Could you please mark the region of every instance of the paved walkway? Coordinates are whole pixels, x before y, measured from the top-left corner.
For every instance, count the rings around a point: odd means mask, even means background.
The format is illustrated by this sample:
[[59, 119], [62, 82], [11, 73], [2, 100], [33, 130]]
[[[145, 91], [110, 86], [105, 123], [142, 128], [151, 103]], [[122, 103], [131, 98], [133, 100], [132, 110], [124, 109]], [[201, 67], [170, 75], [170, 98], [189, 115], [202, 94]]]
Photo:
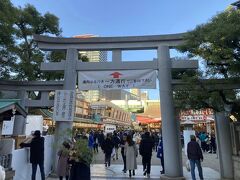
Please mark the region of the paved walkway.
[[[213, 154], [205, 153], [202, 155], [204, 156], [204, 160], [202, 164], [203, 167], [208, 167], [214, 170], [219, 172], [220, 170], [219, 163], [219, 159], [217, 158], [217, 154]], [[98, 151], [100, 152], [94, 156], [94, 164], [103, 164], [104, 160], [104, 153], [103, 155], [102, 151]], [[153, 165], [159, 165], [160, 167], [160, 159], [156, 157], [156, 152], [153, 152], [151, 163]], [[119, 159], [114, 161], [111, 161], [112, 164], [121, 164], [123, 163], [121, 155], [119, 150]], [[185, 163], [187, 159], [183, 151], [182, 156], [183, 167], [184, 165], [185, 167]], [[137, 160], [137, 164], [142, 164], [142, 160], [141, 156], [138, 156]]]
[[[96, 180], [98, 179], [102, 180], [107, 179], [114, 179], [118, 180], [123, 179], [127, 179], [129, 178], [128, 173], [124, 174], [122, 171], [123, 168], [121, 156], [120, 156], [118, 160], [112, 161], [112, 165], [108, 168], [106, 168], [103, 164], [104, 160], [104, 156], [102, 152], [100, 151], [99, 153], [94, 156], [94, 163], [91, 167], [91, 172], [92, 180]], [[219, 168], [219, 162], [216, 154], [212, 154], [204, 153], [203, 169], [204, 179], [207, 180], [216, 180], [220, 179]], [[156, 154], [154, 151], [152, 161], [151, 179], [159, 179], [160, 175], [161, 166], [160, 165], [160, 161], [157, 157], [156, 159]], [[148, 179], [147, 178], [143, 176], [141, 161], [141, 157], [139, 156], [138, 156], [137, 160], [138, 166], [138, 170], [137, 168], [136, 174], [132, 179], [140, 180], [144, 179]], [[187, 171], [185, 167], [184, 168], [184, 176], [188, 180], [192, 179], [191, 178], [191, 174]], [[183, 160], [184, 165], [186, 161], [186, 157], [183, 152], [182, 156]], [[57, 180], [57, 178], [48, 178], [48, 180]], [[198, 177], [197, 167], [196, 169], [196, 177]]]
[[[129, 177], [128, 173], [123, 173], [122, 170], [122, 165], [120, 165], [114, 164], [107, 168], [102, 164], [95, 164], [91, 166], [91, 179], [93, 180], [102, 179], [100, 180], [109, 179], [114, 179], [118, 180], [123, 179], [129, 179]], [[160, 175], [159, 166], [154, 165], [151, 169], [151, 177], [149, 178], [143, 176], [142, 165], [138, 165], [138, 169], [136, 171], [136, 175], [131, 178], [132, 179], [142, 180], [143, 179], [159, 179]], [[212, 169], [204, 167], [203, 169], [204, 175], [204, 179], [207, 180], [219, 180], [220, 178], [220, 176], [218, 172]], [[191, 174], [184, 167], [184, 176], [187, 180], [191, 180]], [[57, 180], [57, 178], [48, 178], [48, 180]], [[196, 177], [198, 177], [198, 173], [196, 169]]]

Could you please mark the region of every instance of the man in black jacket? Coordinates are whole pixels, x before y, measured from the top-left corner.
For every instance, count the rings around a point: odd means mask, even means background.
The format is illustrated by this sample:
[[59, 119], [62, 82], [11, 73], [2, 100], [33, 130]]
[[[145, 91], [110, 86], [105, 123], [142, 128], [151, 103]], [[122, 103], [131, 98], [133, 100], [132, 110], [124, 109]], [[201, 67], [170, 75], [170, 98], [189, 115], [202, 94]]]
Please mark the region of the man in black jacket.
[[203, 156], [202, 151], [199, 145], [196, 141], [196, 137], [193, 135], [190, 136], [191, 140], [188, 144], [187, 147], [187, 155], [190, 162], [191, 170], [192, 180], [196, 180], [195, 173], [195, 165], [196, 163], [199, 172], [199, 176], [201, 180], [203, 180], [203, 176], [201, 164], [201, 161], [203, 161]]
[[110, 133], [108, 133], [106, 138], [103, 143], [103, 149], [105, 156], [105, 167], [109, 167], [111, 163], [111, 156], [114, 146], [114, 142], [113, 144], [112, 138]]
[[41, 137], [41, 134], [39, 130], [36, 130], [33, 135], [34, 136], [31, 142], [29, 143], [21, 143], [20, 146], [23, 147], [30, 147], [30, 163], [32, 163], [32, 180], [35, 180], [36, 178], [37, 165], [39, 165], [41, 174], [41, 179], [44, 180], [45, 180], [44, 165], [44, 139], [45, 138]]
[[145, 132], [145, 133], [142, 140], [141, 139], [139, 150], [140, 154], [142, 157], [142, 161], [144, 173], [145, 176], [147, 172], [147, 176], [150, 177], [151, 165], [151, 161], [152, 151], [154, 146], [154, 142], [152, 137], [150, 137], [150, 133], [149, 132]]

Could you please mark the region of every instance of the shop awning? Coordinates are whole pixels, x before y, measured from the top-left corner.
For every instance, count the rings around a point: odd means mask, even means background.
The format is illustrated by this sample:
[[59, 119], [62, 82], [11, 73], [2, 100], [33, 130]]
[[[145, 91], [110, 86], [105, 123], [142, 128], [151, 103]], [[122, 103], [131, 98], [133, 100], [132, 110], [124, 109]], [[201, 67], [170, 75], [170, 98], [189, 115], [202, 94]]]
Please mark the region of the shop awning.
[[6, 116], [13, 116], [13, 110], [15, 111], [15, 115], [21, 115], [25, 117], [27, 116], [27, 112], [25, 111], [23, 107], [22, 108], [18, 102], [21, 100], [17, 99], [0, 99], [0, 114]]
[[137, 116], [136, 119], [138, 123], [146, 124], [153, 123], [160, 123], [161, 122], [160, 118], [153, 118], [145, 116]]

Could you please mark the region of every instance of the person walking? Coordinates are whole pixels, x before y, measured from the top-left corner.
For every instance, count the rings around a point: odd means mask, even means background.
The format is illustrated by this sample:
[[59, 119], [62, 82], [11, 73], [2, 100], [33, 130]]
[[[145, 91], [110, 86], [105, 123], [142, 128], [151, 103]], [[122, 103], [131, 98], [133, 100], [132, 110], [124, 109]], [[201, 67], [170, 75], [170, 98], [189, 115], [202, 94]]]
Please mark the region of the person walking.
[[151, 163], [152, 151], [155, 145], [155, 143], [152, 137], [151, 137], [149, 132], [145, 132], [145, 134], [143, 138], [140, 143], [139, 150], [140, 154], [142, 157], [142, 163], [143, 165], [144, 177], [147, 173], [147, 177], [150, 177], [151, 165]]
[[93, 153], [94, 143], [94, 135], [92, 131], [91, 131], [88, 138], [88, 146]]
[[98, 153], [98, 140], [99, 136], [98, 132], [95, 132], [94, 135], [94, 153]]
[[157, 152], [157, 148], [159, 143], [159, 136], [157, 132], [155, 132], [154, 134], [153, 132], [154, 146], [156, 152]]
[[115, 151], [115, 156], [114, 155], [113, 159], [114, 161], [116, 156], [116, 160], [118, 160], [118, 152], [120, 141], [120, 139], [117, 133], [115, 132], [114, 131], [113, 140]]
[[69, 162], [69, 154], [70, 146], [68, 142], [64, 141], [61, 148], [58, 152], [59, 153], [57, 153], [59, 157], [57, 167], [57, 174], [59, 178], [59, 180], [63, 180], [63, 177], [67, 178], [65, 179], [68, 180], [69, 178], [69, 169], [70, 171], [68, 160]]
[[105, 156], [105, 167], [109, 167], [111, 164], [111, 156], [114, 146], [114, 144], [111, 138], [111, 135], [112, 134], [108, 133], [106, 138], [103, 143], [103, 149]]
[[160, 159], [162, 167], [162, 171], [160, 171], [161, 174], [165, 174], [164, 160], [163, 147], [163, 142], [162, 137], [161, 135], [159, 142], [157, 150], [157, 158], [161, 158]]
[[201, 147], [204, 153], [207, 149], [207, 145], [206, 143], [207, 139], [207, 136], [205, 132], [202, 132], [199, 137], [199, 138], [201, 142]]
[[215, 134], [212, 133], [211, 135], [210, 142], [210, 148], [209, 153], [216, 153], [216, 141]]
[[129, 177], [135, 176], [135, 169], [137, 169], [137, 163], [136, 159], [138, 155], [138, 151], [134, 142], [131, 135], [128, 135], [126, 141], [125, 151], [124, 153], [126, 157], [126, 170], [129, 170]]
[[102, 130], [99, 134], [98, 139], [99, 144], [102, 150], [103, 150], [103, 145], [105, 138], [103, 131]]
[[30, 147], [30, 162], [32, 165], [32, 180], [36, 180], [36, 176], [37, 166], [39, 165], [41, 175], [41, 179], [44, 180], [45, 180], [44, 163], [44, 139], [45, 138], [41, 137], [41, 132], [38, 130], [36, 130], [33, 135], [31, 142], [27, 143], [21, 143], [20, 146], [23, 147]]
[[121, 153], [124, 164], [124, 167], [122, 171], [125, 173], [126, 173], [126, 157], [124, 153], [126, 145], [127, 135], [128, 134], [124, 133], [123, 134], [121, 137], [120, 145], [121, 149]]
[[203, 156], [202, 151], [199, 145], [196, 141], [196, 137], [193, 135], [190, 136], [191, 141], [187, 144], [187, 155], [190, 162], [192, 180], [196, 180], [195, 173], [195, 163], [197, 166], [198, 170], [200, 179], [203, 180], [203, 174], [202, 170], [201, 161], [203, 161]]

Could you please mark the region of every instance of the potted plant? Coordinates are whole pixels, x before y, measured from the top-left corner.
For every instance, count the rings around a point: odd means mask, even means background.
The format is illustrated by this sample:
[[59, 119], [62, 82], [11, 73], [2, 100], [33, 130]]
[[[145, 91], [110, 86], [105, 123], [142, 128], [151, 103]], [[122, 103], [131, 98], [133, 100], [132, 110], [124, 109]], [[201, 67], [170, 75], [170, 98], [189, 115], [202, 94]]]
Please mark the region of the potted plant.
[[70, 162], [72, 165], [70, 173], [70, 180], [76, 180], [80, 179], [89, 180], [91, 179], [90, 170], [90, 164], [92, 163], [93, 159], [93, 153], [89, 147], [88, 146], [88, 141], [85, 139], [78, 139], [73, 145], [73, 146], [70, 151]]

